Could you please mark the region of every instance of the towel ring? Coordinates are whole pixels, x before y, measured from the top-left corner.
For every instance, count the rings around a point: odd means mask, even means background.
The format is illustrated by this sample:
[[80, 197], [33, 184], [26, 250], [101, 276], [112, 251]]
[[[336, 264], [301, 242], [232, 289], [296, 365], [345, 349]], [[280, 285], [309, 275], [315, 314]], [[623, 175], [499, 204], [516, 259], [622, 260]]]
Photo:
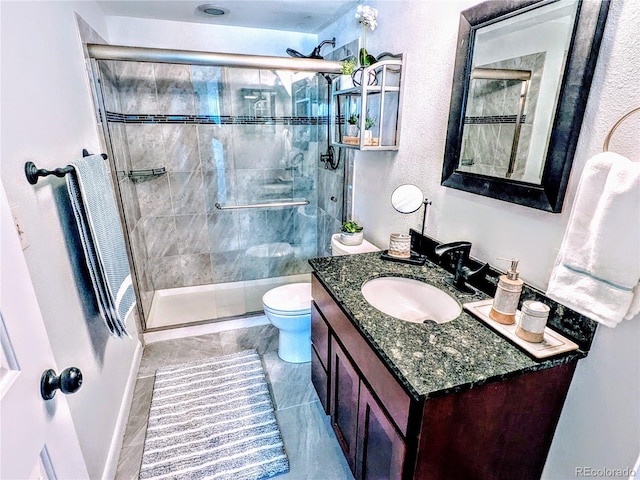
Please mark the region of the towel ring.
[[613, 126], [606, 137], [604, 142], [603, 149], [604, 153], [608, 151], [609, 145], [610, 140], [613, 134], [620, 124], [624, 122], [628, 117], [637, 112], [640, 112], [640, 107], [636, 107], [621, 117]]

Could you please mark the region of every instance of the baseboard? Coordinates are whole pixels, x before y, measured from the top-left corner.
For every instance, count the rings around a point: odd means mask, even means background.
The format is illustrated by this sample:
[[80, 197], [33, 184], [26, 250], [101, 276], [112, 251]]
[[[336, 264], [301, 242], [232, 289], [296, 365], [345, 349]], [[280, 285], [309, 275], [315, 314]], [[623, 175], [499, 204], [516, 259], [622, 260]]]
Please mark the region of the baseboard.
[[138, 342], [133, 356], [125, 390], [124, 390], [115, 428], [113, 434], [102, 477], [102, 480], [113, 480], [115, 477], [125, 431], [132, 403], [134, 391], [143, 351], [143, 347], [142, 342]]
[[144, 333], [143, 337], [145, 345], [156, 342], [180, 338], [202, 335], [243, 328], [248, 328], [261, 325], [268, 325], [270, 322], [265, 315], [258, 315], [256, 316], [239, 318], [222, 321], [190, 326], [174, 328]]

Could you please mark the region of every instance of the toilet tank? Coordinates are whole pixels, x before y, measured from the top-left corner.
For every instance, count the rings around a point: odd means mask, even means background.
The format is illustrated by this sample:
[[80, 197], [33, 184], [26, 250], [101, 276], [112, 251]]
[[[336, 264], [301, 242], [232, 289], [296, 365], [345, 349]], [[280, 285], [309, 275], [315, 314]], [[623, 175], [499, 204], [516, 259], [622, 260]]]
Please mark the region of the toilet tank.
[[332, 256], [347, 255], [353, 254], [373, 252], [380, 251], [380, 249], [366, 240], [367, 239], [363, 240], [362, 244], [354, 246], [349, 246], [345, 245], [340, 242], [340, 234], [338, 233], [331, 236], [331, 246]]

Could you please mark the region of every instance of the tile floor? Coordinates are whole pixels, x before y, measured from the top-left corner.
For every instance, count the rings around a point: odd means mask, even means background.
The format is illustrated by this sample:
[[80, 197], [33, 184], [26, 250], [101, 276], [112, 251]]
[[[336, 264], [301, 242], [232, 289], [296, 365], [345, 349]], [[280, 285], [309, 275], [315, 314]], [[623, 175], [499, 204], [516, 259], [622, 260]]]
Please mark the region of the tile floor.
[[292, 364], [281, 361], [277, 355], [277, 329], [270, 325], [254, 327], [153, 343], [145, 346], [134, 392], [133, 401], [126, 429], [115, 479], [137, 479], [143, 451], [146, 426], [151, 400], [155, 371], [158, 367], [186, 362], [208, 357], [224, 355], [247, 349], [255, 348], [262, 357], [263, 365], [271, 392], [278, 422], [290, 463], [290, 472], [274, 478], [281, 480], [349, 480], [353, 479], [330, 425], [329, 418], [325, 415], [310, 380], [310, 364]]

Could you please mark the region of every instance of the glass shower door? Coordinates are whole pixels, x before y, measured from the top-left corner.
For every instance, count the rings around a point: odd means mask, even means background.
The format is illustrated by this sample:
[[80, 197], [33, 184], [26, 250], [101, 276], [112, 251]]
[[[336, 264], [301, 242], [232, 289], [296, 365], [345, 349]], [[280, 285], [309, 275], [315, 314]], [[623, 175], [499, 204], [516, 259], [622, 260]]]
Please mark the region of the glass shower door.
[[[163, 327], [177, 323], [192, 323], [262, 311], [261, 295], [275, 285], [308, 279], [309, 269], [307, 259], [317, 254], [317, 186], [318, 130], [318, 80], [315, 75], [284, 71], [113, 61], [99, 61], [107, 129], [116, 170], [139, 292], [147, 328]], [[151, 172], [164, 167], [166, 173], [132, 176], [131, 172]], [[156, 307], [160, 302], [171, 306], [167, 308]]]

